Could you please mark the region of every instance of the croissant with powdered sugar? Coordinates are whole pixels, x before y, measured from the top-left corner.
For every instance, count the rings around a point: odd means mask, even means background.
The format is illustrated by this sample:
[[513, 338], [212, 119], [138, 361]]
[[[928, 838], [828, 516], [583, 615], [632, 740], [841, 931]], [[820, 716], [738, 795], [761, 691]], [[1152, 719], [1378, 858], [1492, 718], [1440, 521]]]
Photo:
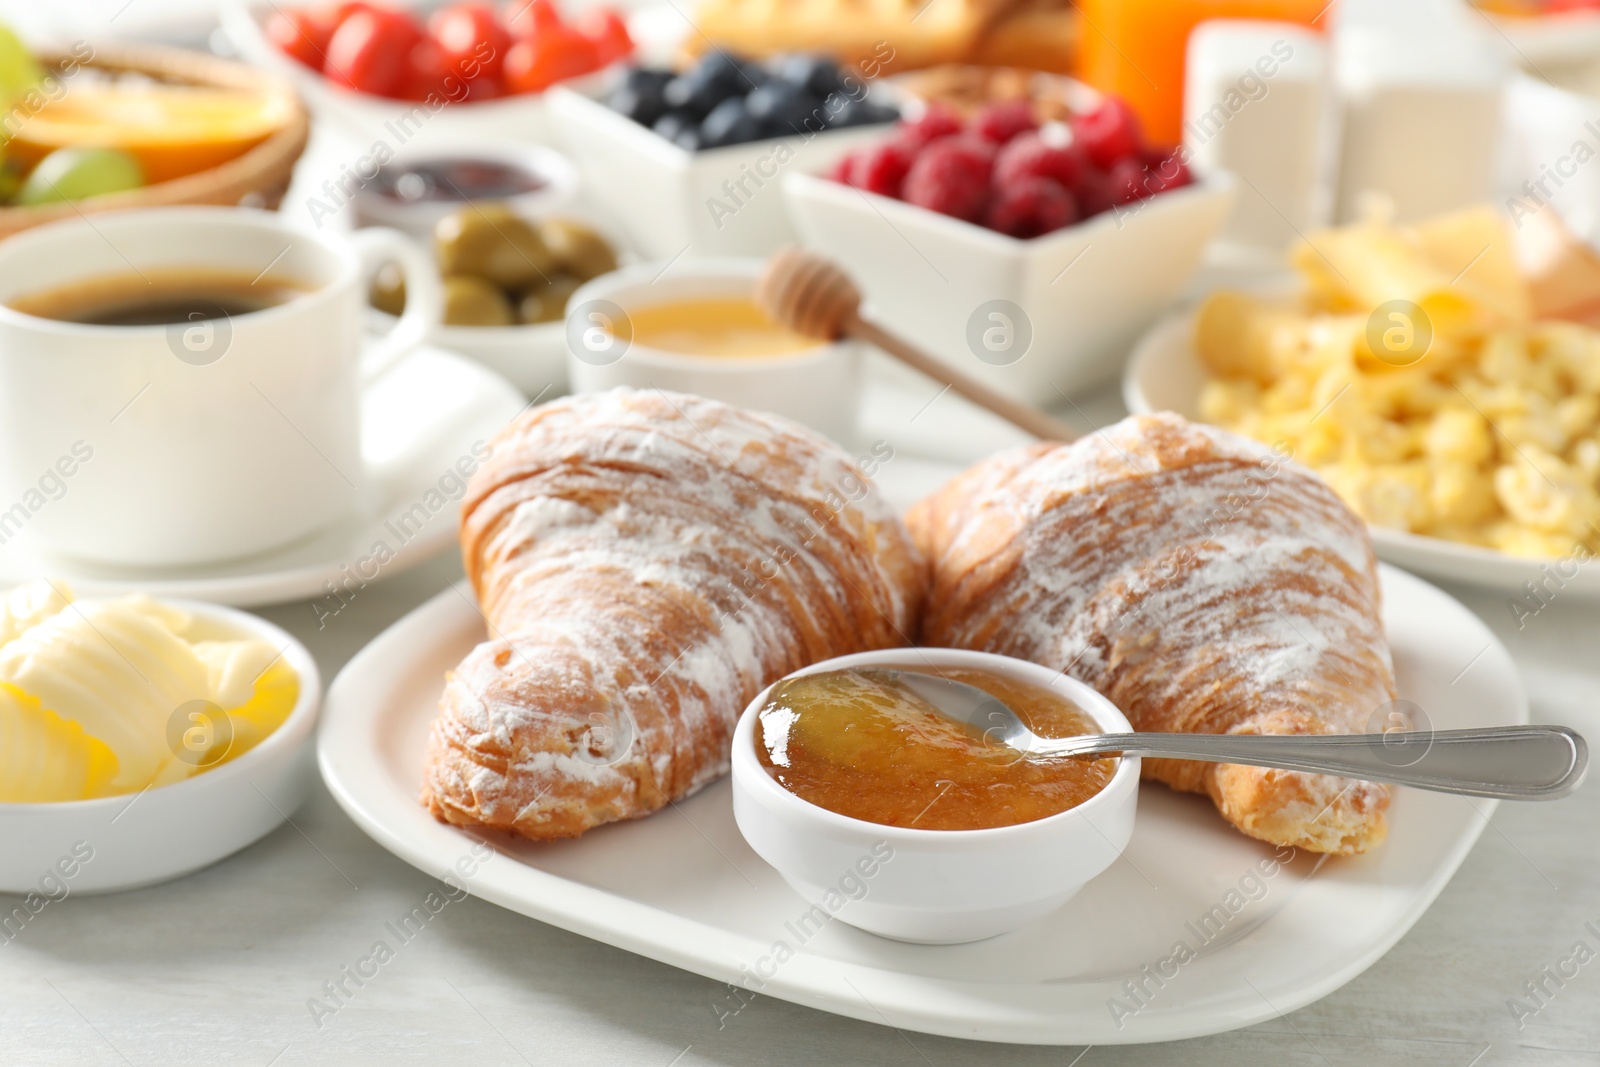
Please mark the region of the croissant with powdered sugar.
[[[1167, 414], [1130, 418], [1071, 444], [1036, 444], [995, 456], [971, 468], [913, 508], [907, 522], [934, 571], [921, 633], [923, 643], [1007, 654], [1065, 671], [1107, 695], [1138, 730], [1207, 733], [1360, 733], [1396, 692], [1381, 616], [1376, 561], [1366, 526], [1321, 479], [1262, 445]], [[1210, 796], [1226, 820], [1253, 837], [1319, 852], [1356, 853], [1377, 845], [1386, 835], [1387, 786], [1356, 780], [1255, 767], [1146, 758], [1142, 776]]]
[[429, 740], [422, 796], [434, 815], [452, 824], [508, 830], [533, 839], [570, 838], [603, 823], [644, 816], [693, 791], [726, 771], [733, 726], [746, 705], [770, 682], [819, 659], [908, 643], [921, 605], [926, 568], [901, 522], [845, 451], [785, 420], [686, 395], [622, 390], [559, 400], [526, 412], [494, 440], [492, 456], [474, 476], [464, 497], [460, 533], [466, 569], [490, 632], [450, 675]]

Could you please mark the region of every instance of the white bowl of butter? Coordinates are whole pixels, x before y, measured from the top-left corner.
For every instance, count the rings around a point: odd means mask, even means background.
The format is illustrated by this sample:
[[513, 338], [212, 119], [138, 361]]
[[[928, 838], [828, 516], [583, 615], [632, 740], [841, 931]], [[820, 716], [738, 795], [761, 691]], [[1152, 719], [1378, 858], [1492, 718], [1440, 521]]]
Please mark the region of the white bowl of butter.
[[61, 583], [39, 582], [0, 597], [0, 843], [0, 892], [24, 896], [20, 910], [0, 917], [0, 941], [8, 940], [48, 903], [68, 895], [136, 888], [184, 875], [237, 851], [273, 830], [304, 800], [313, 779], [312, 741], [321, 695], [320, 675], [308, 650], [283, 630], [251, 614], [210, 604], [135, 596], [76, 601]]

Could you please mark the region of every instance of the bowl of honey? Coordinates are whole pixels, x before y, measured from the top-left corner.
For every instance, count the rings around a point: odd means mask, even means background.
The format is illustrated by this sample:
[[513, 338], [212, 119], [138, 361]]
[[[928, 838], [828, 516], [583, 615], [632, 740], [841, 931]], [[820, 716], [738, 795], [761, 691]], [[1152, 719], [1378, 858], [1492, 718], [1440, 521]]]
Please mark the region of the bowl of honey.
[[754, 291], [765, 262], [758, 259], [702, 259], [638, 265], [606, 274], [583, 285], [568, 301], [565, 318], [568, 380], [574, 393], [623, 387], [650, 388], [702, 395], [737, 406], [786, 416], [842, 443], [854, 438], [859, 391], [860, 353], [853, 341], [823, 342], [794, 332], [772, 321], [755, 303]]
[[882, 668], [939, 675], [976, 686], [1006, 703], [1041, 737], [1132, 731], [1127, 719], [1101, 694], [1058, 671], [1009, 657], [954, 649], [908, 648], [837, 657], [793, 673], [756, 696], [739, 721], [733, 740], [732, 777], [735, 821], [747, 841], [809, 904], [850, 925], [891, 939], [936, 945], [974, 941], [1015, 930], [1057, 909], [1116, 860], [1132, 835], [1140, 764], [1138, 758], [1062, 759], [1025, 754], [940, 714], [908, 687], [891, 683]]

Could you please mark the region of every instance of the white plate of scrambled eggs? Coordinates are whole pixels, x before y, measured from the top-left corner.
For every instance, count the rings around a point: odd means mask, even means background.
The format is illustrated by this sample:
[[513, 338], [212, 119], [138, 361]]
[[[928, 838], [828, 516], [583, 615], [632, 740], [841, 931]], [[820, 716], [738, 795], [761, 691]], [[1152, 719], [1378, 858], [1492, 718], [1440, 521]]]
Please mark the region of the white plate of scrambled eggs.
[[1491, 209], [1477, 209], [1405, 229], [1370, 223], [1312, 234], [1292, 255], [1307, 284], [1304, 292], [1280, 298], [1221, 292], [1151, 330], [1136, 348], [1124, 378], [1124, 399], [1134, 413], [1168, 409], [1272, 444], [1326, 478], [1370, 524], [1380, 557], [1425, 575], [1505, 590], [1513, 612], [1533, 614], [1556, 596], [1600, 597], [1600, 430], [1600, 331], [1570, 322], [1535, 319], [1529, 290], [1517, 270], [1511, 231]]

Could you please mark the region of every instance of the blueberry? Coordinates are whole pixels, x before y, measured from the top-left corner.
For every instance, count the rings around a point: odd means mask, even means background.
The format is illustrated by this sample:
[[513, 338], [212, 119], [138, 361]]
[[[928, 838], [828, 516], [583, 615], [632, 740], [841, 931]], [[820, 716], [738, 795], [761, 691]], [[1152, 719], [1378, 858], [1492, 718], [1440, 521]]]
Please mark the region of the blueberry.
[[606, 101], [611, 108], [645, 126], [653, 126], [666, 110], [659, 85], [652, 87], [643, 85], [634, 87], [624, 83], [613, 90]]
[[696, 82], [721, 88], [724, 96], [736, 94], [743, 95], [751, 87], [746, 71], [748, 62], [735, 54], [714, 48], [703, 56], [684, 76]]
[[865, 99], [849, 100], [832, 118], [830, 126], [837, 127], [860, 126], [893, 122], [899, 118], [899, 111], [891, 106], [875, 103]]
[[826, 118], [821, 102], [801, 87], [787, 81], [775, 80], [750, 93], [745, 102], [746, 110], [769, 136], [793, 136], [816, 130], [822, 126]]
[[741, 92], [747, 92], [768, 83], [774, 79], [774, 75], [765, 65], [751, 61], [747, 61], [740, 64], [740, 80]]
[[682, 109], [668, 111], [660, 116], [652, 126], [653, 131], [665, 139], [674, 141], [686, 130], [698, 129], [699, 116]]
[[774, 82], [752, 91], [746, 98], [746, 105], [753, 117], [764, 120], [780, 109], [784, 108], [799, 96], [792, 85], [781, 82]]
[[744, 101], [737, 98], [730, 98], [717, 105], [700, 126], [700, 144], [704, 149], [742, 143], [758, 139], [761, 135], [761, 125], [748, 113]]
[[825, 97], [832, 93], [839, 92], [844, 88], [842, 75], [836, 61], [823, 56], [802, 54], [793, 54], [785, 57], [778, 62], [778, 75], [786, 81], [803, 88], [814, 96]]
[[675, 76], [674, 72], [663, 69], [637, 67], [626, 70], [620, 86], [636, 93], [652, 93], [659, 95], [664, 86]]
[[727, 88], [692, 72], [672, 79], [663, 89], [663, 100], [669, 108], [687, 110], [702, 118], [731, 94]]
[[673, 142], [679, 147], [688, 152], [696, 152], [703, 146], [698, 128], [690, 126], [684, 129], [673, 138]]

